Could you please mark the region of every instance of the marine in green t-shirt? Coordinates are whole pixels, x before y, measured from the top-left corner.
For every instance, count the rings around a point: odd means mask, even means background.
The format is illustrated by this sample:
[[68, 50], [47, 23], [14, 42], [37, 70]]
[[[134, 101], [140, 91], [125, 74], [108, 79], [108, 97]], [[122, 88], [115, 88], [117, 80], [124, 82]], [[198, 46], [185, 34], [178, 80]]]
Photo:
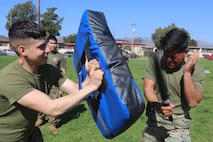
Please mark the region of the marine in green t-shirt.
[[[55, 117], [57, 117], [62, 114], [69, 111], [74, 107], [84, 100], [93, 92], [98, 89], [102, 82], [103, 76], [103, 72], [101, 71], [99, 63], [95, 60], [91, 60], [85, 64], [89, 74], [82, 84], [82, 88], [80, 91], [77, 84], [68, 78], [57, 68], [51, 65], [47, 64], [47, 56], [50, 51], [46, 46], [46, 31], [36, 23], [23, 20], [25, 21], [18, 21], [13, 24], [9, 30], [9, 38], [10, 46], [17, 54], [18, 59], [7, 66], [0, 71], [0, 81], [1, 79], [0, 88], [0, 141], [7, 142], [44, 142], [39, 128], [35, 127], [35, 123], [39, 111], [40, 112]], [[53, 85], [59, 88], [68, 95], [52, 100], [47, 94], [49, 93]]]
[[47, 46], [50, 50], [50, 52], [48, 54], [48, 58], [47, 63], [52, 65], [58, 68], [65, 74], [66, 74], [67, 63], [66, 59], [63, 54], [57, 51], [58, 46], [57, 44], [57, 40], [55, 36], [50, 35], [47, 39], [48, 43], [47, 41]]
[[148, 118], [143, 131], [141, 141], [149, 141], [153, 142], [166, 141], [181, 141], [190, 142], [190, 131], [191, 120], [189, 112], [191, 108], [197, 106], [202, 99], [203, 93], [203, 87], [205, 76], [205, 74], [203, 66], [197, 62], [199, 57], [199, 54], [197, 50], [194, 50], [190, 58], [188, 58], [188, 40], [187, 33], [183, 30], [178, 28], [174, 28], [167, 33], [165, 37], [161, 39], [161, 46], [163, 49], [163, 54], [155, 53], [151, 54], [145, 66], [143, 77], [144, 90], [144, 94], [148, 102], [147, 107], [146, 114]]
[[[15, 61], [2, 70], [1, 69], [0, 76], [1, 79], [0, 88], [0, 136], [1, 140], [9, 140], [18, 139], [16, 140], [26, 139], [33, 131], [35, 122], [37, 118], [38, 112], [34, 110], [24, 107], [16, 102], [18, 100], [27, 94], [36, 89], [40, 90], [45, 93], [48, 94], [50, 90], [52, 85], [58, 86], [59, 87], [66, 81], [67, 77], [66, 77], [56, 68], [52, 66], [47, 64], [39, 67], [38, 74], [34, 74], [29, 72], [22, 67], [18, 61]], [[26, 131], [27, 136], [22, 133]]]

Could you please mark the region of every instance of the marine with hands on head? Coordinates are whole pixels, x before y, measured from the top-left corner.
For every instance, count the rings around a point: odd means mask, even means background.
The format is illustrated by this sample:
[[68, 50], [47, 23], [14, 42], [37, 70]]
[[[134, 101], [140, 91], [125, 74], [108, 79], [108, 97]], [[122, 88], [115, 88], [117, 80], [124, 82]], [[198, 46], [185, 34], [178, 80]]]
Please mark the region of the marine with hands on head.
[[[189, 127], [190, 128], [191, 123], [191, 118], [189, 112], [190, 109], [197, 106], [202, 99], [203, 95], [203, 86], [205, 77], [205, 73], [204, 68], [199, 62], [198, 64], [199, 55], [197, 50], [193, 50], [193, 52], [190, 58], [188, 58], [188, 40], [187, 33], [182, 29], [178, 28], [174, 28], [167, 33], [165, 37], [161, 39], [161, 44], [163, 48], [163, 54], [152, 54], [149, 58], [145, 67], [143, 78], [144, 90], [144, 94], [148, 102], [146, 114], [148, 118], [143, 131], [141, 141], [144, 142], [156, 142], [165, 141], [171, 142], [175, 141], [180, 142], [191, 142]], [[160, 70], [165, 81], [166, 91], [170, 98], [170, 102], [168, 106], [158, 105], [152, 105], [158, 103], [159, 105], [162, 101], [161, 93], [159, 85], [162, 82], [156, 79], [156, 73], [155, 67], [154, 60], [157, 55], [160, 66]], [[172, 116], [173, 120], [168, 119]]]

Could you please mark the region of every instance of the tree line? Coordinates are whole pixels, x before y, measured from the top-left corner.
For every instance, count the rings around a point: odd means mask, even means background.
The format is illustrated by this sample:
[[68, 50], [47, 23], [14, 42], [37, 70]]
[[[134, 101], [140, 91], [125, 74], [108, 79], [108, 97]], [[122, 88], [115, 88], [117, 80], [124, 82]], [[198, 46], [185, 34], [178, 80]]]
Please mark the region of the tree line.
[[[28, 1], [26, 2], [21, 4], [21, 3], [15, 5], [9, 12], [7, 16], [6, 15], [7, 21], [5, 27], [8, 31], [10, 27], [10, 26], [17, 21], [22, 20], [26, 20], [35, 22], [39, 19], [37, 19], [38, 15], [36, 8], [32, 1]], [[53, 8], [47, 8], [47, 11], [40, 15], [40, 25], [46, 30], [47, 34], [47, 36], [51, 35], [60, 36], [60, 32], [64, 18], [65, 17], [60, 17], [54, 12], [58, 9], [55, 7], [51, 7]], [[176, 27], [174, 23], [172, 23], [172, 24], [164, 28], [158, 27], [155, 31], [151, 36], [152, 39], [156, 47], [161, 48], [160, 42], [161, 38], [165, 36], [166, 32]], [[64, 42], [69, 43], [74, 43], [77, 35], [75, 34], [71, 34], [63, 38]], [[189, 40], [189, 45], [192, 46], [197, 46], [197, 41], [193, 39], [191, 39], [189, 32], [188, 32], [183, 28], [187, 33]], [[142, 43], [142, 38], [140, 37], [137, 38], [137, 37], [133, 39], [135, 43]]]

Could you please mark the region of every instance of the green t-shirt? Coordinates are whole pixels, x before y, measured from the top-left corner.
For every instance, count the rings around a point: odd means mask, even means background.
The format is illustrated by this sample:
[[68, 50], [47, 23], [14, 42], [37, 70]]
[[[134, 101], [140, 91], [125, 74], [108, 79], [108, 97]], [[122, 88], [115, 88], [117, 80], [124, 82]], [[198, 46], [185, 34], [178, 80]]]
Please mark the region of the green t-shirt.
[[39, 74], [33, 74], [27, 71], [16, 61], [15, 61], [0, 71], [0, 81], [1, 79], [0, 88], [0, 141], [9, 142], [17, 141], [22, 142], [26, 140], [32, 132], [37, 118], [38, 112], [35, 111], [22, 106], [17, 103], [17, 100], [35, 89], [40, 90], [48, 94], [52, 85], [61, 86], [67, 78], [61, 73], [59, 69], [47, 64], [39, 67]]
[[60, 69], [62, 68], [66, 68], [67, 67], [67, 63], [66, 58], [62, 55], [64, 54], [54, 51], [56, 52], [52, 52], [48, 53], [48, 59], [47, 63], [52, 65]]
[[[181, 114], [188, 113], [190, 107], [188, 106], [184, 96], [183, 83], [183, 79], [182, 81], [183, 75], [183, 66], [179, 69], [175, 71], [170, 72], [165, 70], [166, 68], [161, 59], [162, 55], [159, 55], [158, 58], [159, 64], [163, 65], [162, 66], [161, 69], [162, 75], [165, 80], [166, 83], [165, 84], [166, 91], [168, 95], [170, 100], [175, 106], [174, 110], [174, 114]], [[203, 91], [203, 87], [205, 76], [205, 71], [203, 66], [199, 63], [197, 63], [194, 68], [194, 70], [192, 74], [192, 78], [195, 86], [202, 91]], [[156, 73], [154, 61], [152, 56], [150, 56], [146, 64], [143, 77], [154, 81], [155, 83], [156, 79]], [[161, 95], [159, 89], [158, 83], [156, 83], [155, 86], [154, 91], [156, 94], [160, 102], [161, 101], [162, 101]]]

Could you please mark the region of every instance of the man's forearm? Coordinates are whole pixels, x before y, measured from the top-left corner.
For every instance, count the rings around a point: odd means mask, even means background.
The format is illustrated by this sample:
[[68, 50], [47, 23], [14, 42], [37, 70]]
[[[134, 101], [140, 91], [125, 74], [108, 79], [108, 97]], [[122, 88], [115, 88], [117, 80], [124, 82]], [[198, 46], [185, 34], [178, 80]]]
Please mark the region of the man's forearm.
[[202, 97], [202, 92], [198, 89], [196, 88], [192, 79], [192, 75], [188, 73], [184, 73], [183, 79], [184, 83], [184, 91], [185, 97], [187, 101], [189, 106], [192, 107], [193, 107], [197, 106], [200, 101], [201, 101]]

